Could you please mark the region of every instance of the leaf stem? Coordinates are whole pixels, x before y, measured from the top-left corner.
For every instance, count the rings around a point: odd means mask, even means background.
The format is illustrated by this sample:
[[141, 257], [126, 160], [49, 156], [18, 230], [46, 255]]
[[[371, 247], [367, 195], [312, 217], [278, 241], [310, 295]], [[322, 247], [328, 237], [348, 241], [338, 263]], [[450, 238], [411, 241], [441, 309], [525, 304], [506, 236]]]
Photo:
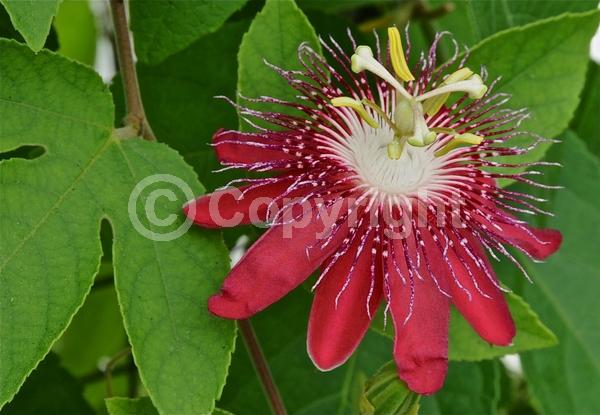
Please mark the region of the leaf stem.
[[125, 119], [125, 123], [134, 127], [143, 138], [150, 141], [157, 141], [147, 119], [142, 102], [136, 71], [124, 2], [124, 0], [109, 0], [111, 8], [115, 33], [117, 56], [120, 71], [126, 100], [127, 115]]
[[273, 414], [278, 415], [288, 415], [279, 392], [273, 378], [267, 362], [263, 353], [257, 337], [250, 320], [238, 320], [238, 326], [244, 340], [248, 352], [255, 369], [258, 375], [265, 394], [271, 407]]

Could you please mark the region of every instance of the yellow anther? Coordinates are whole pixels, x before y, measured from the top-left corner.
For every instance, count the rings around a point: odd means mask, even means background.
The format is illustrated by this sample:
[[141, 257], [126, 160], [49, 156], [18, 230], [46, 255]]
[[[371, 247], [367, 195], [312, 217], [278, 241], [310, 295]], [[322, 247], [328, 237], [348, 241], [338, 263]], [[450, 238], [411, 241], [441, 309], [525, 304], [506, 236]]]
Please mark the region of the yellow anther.
[[436, 140], [437, 135], [435, 132], [431, 131], [425, 135], [424, 142], [427, 146], [428, 145], [432, 143]]
[[407, 65], [402, 44], [400, 33], [396, 27], [388, 27], [388, 35], [390, 46], [390, 56], [394, 70], [398, 77], [405, 81], [410, 81], [415, 79]]
[[440, 157], [445, 155], [449, 152], [460, 146], [465, 145], [479, 145], [483, 141], [483, 137], [470, 133], [463, 133], [455, 136], [443, 147], [439, 150], [435, 152], [435, 156]]
[[469, 92], [469, 98], [474, 99], [480, 99], [484, 96], [488, 89], [479, 75], [475, 74], [474, 74], [467, 79], [473, 82], [474, 80], [477, 85], [478, 83], [478, 87]]
[[[423, 104], [424, 110], [427, 115], [432, 116], [438, 113], [441, 108], [449, 98], [450, 93], [446, 93], [441, 95], [435, 96], [424, 101]], [[440, 86], [448, 85], [457, 82], [469, 79], [473, 74], [473, 73], [470, 69], [465, 67], [458, 70], [454, 72], [444, 79]]]
[[379, 124], [371, 116], [366, 110], [360, 101], [353, 99], [349, 97], [338, 97], [332, 99], [331, 102], [335, 107], [348, 107], [354, 109], [363, 120], [369, 125], [374, 128], [378, 128]]

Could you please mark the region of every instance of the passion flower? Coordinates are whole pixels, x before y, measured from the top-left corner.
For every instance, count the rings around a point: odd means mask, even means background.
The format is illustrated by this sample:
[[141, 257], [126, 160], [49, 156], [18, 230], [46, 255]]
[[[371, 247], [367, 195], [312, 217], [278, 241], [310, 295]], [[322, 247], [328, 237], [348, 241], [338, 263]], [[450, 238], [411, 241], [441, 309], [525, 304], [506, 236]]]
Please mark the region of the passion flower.
[[[378, 40], [375, 54], [368, 46], [357, 46], [350, 37], [355, 53], [349, 58], [334, 40], [321, 43], [332, 59], [331, 64], [304, 43], [297, 52], [304, 69], [299, 72], [272, 67], [299, 92], [298, 103], [263, 97], [251, 101], [281, 105], [287, 112], [265, 112], [238, 106], [241, 116], [254, 118], [255, 132], [217, 131], [213, 142], [221, 163], [227, 167], [272, 173], [272, 176], [234, 181], [247, 183], [239, 188], [221, 190], [188, 203], [183, 210], [198, 225], [211, 228], [266, 221], [271, 226], [227, 275], [220, 293], [209, 299], [208, 310], [220, 317], [245, 320], [280, 299], [321, 267], [321, 272], [313, 286], [315, 294], [308, 325], [308, 352], [317, 367], [327, 371], [344, 363], [359, 344], [382, 301], [392, 318], [395, 331], [394, 354], [400, 376], [415, 393], [433, 393], [442, 386], [447, 371], [449, 310], [452, 303], [485, 341], [497, 345], [510, 345], [516, 331], [499, 282], [485, 254], [505, 256], [523, 269], [506, 246], [511, 246], [538, 260], [558, 250], [562, 236], [555, 230], [534, 229], [509, 212], [546, 213], [534, 204], [540, 200], [528, 194], [498, 187], [497, 179], [509, 179], [542, 187], [528, 176], [539, 172], [522, 168], [551, 163], [512, 164], [506, 157], [522, 155], [547, 139], [518, 131], [519, 123], [528, 116], [527, 111], [501, 108], [510, 98], [505, 94], [493, 92], [495, 81], [487, 85], [485, 69], [478, 73], [465, 66], [466, 56], [459, 59], [458, 47], [452, 59], [438, 67], [436, 60], [437, 45], [447, 33], [439, 33], [427, 54], [422, 54], [413, 71], [408, 67], [410, 42], [404, 51], [399, 30], [390, 27], [388, 47], [382, 55]], [[510, 145], [517, 136], [533, 136], [533, 143], [525, 147]]]

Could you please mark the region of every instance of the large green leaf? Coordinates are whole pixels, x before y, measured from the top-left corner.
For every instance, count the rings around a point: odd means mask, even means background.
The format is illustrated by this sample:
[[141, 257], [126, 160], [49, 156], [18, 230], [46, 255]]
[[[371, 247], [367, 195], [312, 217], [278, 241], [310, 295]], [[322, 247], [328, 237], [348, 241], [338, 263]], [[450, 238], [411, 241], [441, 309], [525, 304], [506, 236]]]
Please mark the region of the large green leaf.
[[[550, 138], [557, 136], [567, 127], [579, 102], [579, 96], [585, 81], [585, 75], [588, 63], [589, 41], [597, 28], [600, 13], [596, 11], [578, 14], [566, 14], [500, 32], [484, 40], [473, 48], [467, 64], [477, 70], [483, 64], [489, 71], [490, 79], [501, 77], [496, 90], [511, 94], [510, 106], [515, 109], [526, 107], [531, 113], [531, 117], [522, 123], [521, 129]], [[545, 143], [529, 153], [518, 157], [519, 161], [531, 161], [540, 159], [550, 145]]]
[[[205, 36], [184, 50], [169, 57], [157, 65], [138, 63], [137, 67], [139, 80], [147, 115], [158, 140], [166, 142], [181, 153], [185, 160], [194, 167], [201, 181], [209, 191], [225, 184], [237, 173], [226, 172], [213, 175], [212, 171], [220, 167], [213, 148], [208, 145], [213, 134], [220, 128], [237, 128], [237, 115], [234, 107], [223, 100], [218, 99], [214, 96], [226, 96], [234, 100], [237, 80], [236, 68], [237, 64], [236, 56], [242, 36], [249, 24], [248, 20], [234, 23], [228, 23], [216, 32]], [[126, 114], [122, 99], [116, 99], [118, 119]], [[115, 95], [119, 97], [123, 96], [121, 82], [114, 83]]]
[[[312, 295], [306, 290], [299, 288], [283, 299], [252, 319], [256, 331], [288, 412], [295, 415], [353, 414], [358, 405], [357, 399], [362, 386], [361, 382], [374, 373], [391, 358], [392, 344], [384, 338], [373, 333], [367, 335], [353, 356], [344, 365], [330, 372], [320, 372], [313, 364], [306, 351], [306, 339], [307, 323]], [[262, 390], [243, 344], [240, 339], [234, 356], [226, 386], [218, 406], [239, 415], [265, 414], [269, 412], [269, 408], [263, 396]]]
[[[195, 230], [183, 234], [179, 239], [160, 241], [143, 236], [142, 229], [162, 234], [179, 229], [184, 222], [179, 213], [183, 200], [203, 191], [191, 169], [178, 154], [163, 144], [151, 143], [138, 139], [122, 139], [123, 132], [113, 132], [113, 106], [107, 88], [92, 70], [49, 52], [36, 54], [14, 41], [1, 41], [0, 82], [0, 111], [3, 115], [0, 151], [9, 151], [26, 144], [42, 145], [47, 153], [34, 161], [14, 158], [0, 162], [0, 198], [3, 202], [0, 218], [0, 339], [0, 403], [8, 401], [66, 327], [88, 292], [99, 265], [101, 250], [98, 234], [101, 218], [108, 218], [114, 232], [113, 257], [117, 290], [126, 328], [142, 380], [156, 406], [164, 413], [200, 413], [211, 411], [223, 385], [234, 337], [233, 324], [210, 316], [205, 307], [207, 296], [216, 290], [228, 267], [227, 253], [217, 234]], [[156, 173], [177, 176], [182, 181], [176, 189], [157, 178]], [[150, 176], [154, 178], [136, 200], [130, 196], [138, 183]], [[145, 213], [153, 208], [156, 216], [151, 222]], [[134, 217], [140, 220], [136, 227], [132, 226]]]
[[572, 122], [571, 127], [577, 134], [587, 145], [590, 150], [597, 156], [600, 156], [600, 66], [597, 62], [590, 61], [590, 66], [580, 105]]
[[82, 396], [82, 387], [73, 376], [62, 367], [57, 356], [51, 353], [39, 365], [27, 380], [12, 402], [4, 407], [0, 413], [2, 415], [29, 415], [52, 414], [62, 414], [91, 415], [95, 413]]
[[[531, 1], [513, 0], [488, 0], [484, 1], [472, 0], [458, 0], [452, 2], [454, 7], [450, 13], [442, 16], [435, 21], [435, 26], [441, 30], [450, 30], [456, 37], [458, 41], [468, 45], [472, 45], [497, 32], [514, 26], [523, 25], [541, 19], [558, 15], [567, 12], [581, 12], [596, 9], [598, 2], [594, 0], [535, 0]], [[445, 0], [433, 0], [429, 2], [432, 6], [439, 6], [449, 2]]]
[[[267, 66], [265, 62], [287, 69], [299, 69], [301, 66], [297, 58], [297, 49], [302, 42], [308, 42], [316, 51], [320, 51], [320, 46], [314, 30], [305, 16], [292, 0], [267, 0], [263, 9], [254, 19], [248, 31], [243, 37], [238, 56], [238, 92], [247, 97], [272, 96], [280, 99], [294, 101], [297, 94], [280, 75]], [[271, 108], [273, 106], [262, 105], [261, 109]], [[275, 107], [281, 111], [280, 106]]]
[[211, 0], [177, 1], [134, 0], [130, 2], [131, 28], [135, 37], [135, 46], [137, 55], [143, 62], [156, 63], [173, 54], [182, 50], [204, 35], [216, 31], [226, 21], [228, 17], [243, 6], [247, 0], [229, 0], [225, 1]]
[[587, 150], [583, 142], [572, 133], [566, 135], [565, 143], [554, 147], [548, 158], [560, 161], [565, 168], [548, 178], [550, 182], [566, 186], [563, 190], [553, 192], [550, 210], [556, 215], [547, 219], [543, 225], [559, 229], [563, 234], [563, 244], [559, 251], [542, 264], [530, 264], [527, 268], [535, 284], [525, 284], [523, 294], [558, 337], [560, 343], [557, 347], [522, 355], [525, 373], [532, 391], [540, 403], [544, 414], [600, 414], [600, 358], [598, 352], [600, 348], [600, 303], [597, 298], [600, 287], [600, 258], [596, 241], [600, 232], [600, 193], [597, 189], [600, 181], [600, 160]]
[[14, 26], [24, 38], [27, 43], [34, 51], [38, 51], [43, 47], [50, 30], [51, 23], [58, 10], [60, 0], [0, 0], [8, 12]]
[[475, 362], [450, 362], [448, 373], [444, 387], [436, 395], [422, 397], [420, 415], [496, 415], [498, 403], [500, 396], [500, 363], [496, 361]]
[[396, 363], [392, 360], [380, 368], [375, 375], [366, 382], [360, 403], [361, 414], [366, 415], [375, 415], [379, 414], [384, 415], [392, 414], [397, 415], [416, 415], [419, 407], [419, 395], [409, 390], [406, 384], [399, 379]]
[[[507, 347], [502, 347], [490, 345], [480, 338], [463, 317], [453, 308], [451, 313], [450, 322], [449, 349], [449, 359], [460, 361], [476, 361], [498, 357], [508, 354], [552, 346], [556, 344], [556, 336], [543, 324], [532, 310], [520, 297], [513, 293], [506, 295], [511, 312], [517, 328], [517, 333], [512, 344]], [[384, 325], [384, 320], [381, 313], [376, 316], [371, 328], [375, 331], [393, 340], [394, 333], [392, 324]]]
[[149, 398], [143, 398], [131, 399], [118, 397], [116, 398], [109, 398], [105, 400], [107, 410], [109, 415], [158, 415], [158, 412], [151, 402]]

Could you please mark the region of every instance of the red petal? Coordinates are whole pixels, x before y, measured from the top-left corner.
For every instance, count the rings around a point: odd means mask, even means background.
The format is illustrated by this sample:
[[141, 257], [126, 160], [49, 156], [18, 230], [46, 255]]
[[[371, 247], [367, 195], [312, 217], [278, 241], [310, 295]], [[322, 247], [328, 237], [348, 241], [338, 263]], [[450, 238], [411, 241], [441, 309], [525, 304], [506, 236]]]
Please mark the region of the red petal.
[[[390, 259], [388, 267], [391, 296], [391, 312], [395, 329], [394, 356], [398, 366], [400, 378], [407, 382], [410, 389], [421, 394], [431, 394], [440, 389], [443, 385], [447, 370], [449, 303], [448, 299], [440, 292], [430, 275], [422, 273], [423, 281], [414, 276], [414, 301], [412, 314], [410, 320], [406, 321], [409, 312], [410, 294], [410, 280], [403, 252], [396, 250], [396, 256], [400, 269], [406, 281], [405, 285]], [[433, 269], [439, 267], [440, 253], [432, 253], [433, 249], [427, 249], [427, 255]], [[424, 239], [426, 246], [430, 246], [433, 241]], [[409, 244], [412, 252], [415, 248], [414, 241]], [[396, 244], [396, 248], [402, 245]], [[416, 256], [413, 251], [412, 257]], [[439, 274], [435, 277], [440, 279]]]
[[[271, 228], [252, 246], [227, 276], [219, 293], [209, 299], [209, 310], [218, 316], [234, 319], [245, 319], [262, 310], [278, 300], [305, 280], [338, 246], [347, 233], [347, 224], [343, 225], [329, 244], [324, 248], [315, 245], [322, 240], [324, 229], [330, 229], [332, 224], [327, 222], [323, 217], [312, 213], [306, 226], [291, 228], [291, 225], [282, 225]], [[327, 213], [333, 218], [338, 218], [344, 211], [341, 207], [347, 207], [346, 201], [339, 201], [329, 208]]]
[[[558, 250], [562, 241], [562, 236], [559, 231], [552, 229], [537, 229], [524, 224], [516, 223], [518, 219], [502, 210], [502, 216], [511, 220], [516, 221], [514, 225], [503, 223], [507, 221], [494, 220], [494, 224], [477, 212], [473, 212], [473, 217], [479, 222], [485, 226], [485, 230], [504, 239], [514, 246], [520, 248], [536, 259], [544, 259]], [[496, 181], [487, 177], [480, 177], [478, 186], [482, 189], [488, 189], [496, 186]], [[489, 210], [494, 211], [499, 209], [491, 199], [481, 197], [477, 197], [478, 201]]]
[[265, 162], [281, 160], [291, 160], [295, 158], [282, 150], [270, 148], [278, 142], [273, 140], [269, 140], [260, 134], [242, 133], [236, 131], [218, 130], [213, 137], [213, 140], [218, 158], [222, 163], [249, 164], [259, 162]]
[[515, 221], [515, 224], [507, 224], [498, 220], [491, 222], [487, 219], [477, 214], [473, 214], [477, 221], [484, 225], [487, 231], [507, 241], [512, 245], [523, 250], [536, 259], [544, 259], [558, 250], [562, 241], [562, 236], [559, 231], [552, 229], [539, 229], [531, 227], [523, 223], [517, 223], [518, 219], [504, 212], [503, 215], [508, 217]]
[[[365, 334], [371, 321], [367, 308], [368, 302], [371, 317], [375, 314], [381, 298], [381, 277], [371, 274], [372, 252], [373, 236], [367, 238], [367, 240], [359, 256], [356, 257], [360, 242], [360, 236], [355, 240], [349, 250], [334, 263], [317, 287], [309, 319], [307, 343], [308, 353], [315, 365], [321, 370], [331, 370], [343, 364], [355, 350]], [[340, 296], [336, 308], [336, 298], [341, 291], [355, 261], [354, 269], [348, 284]], [[372, 280], [375, 284], [371, 290]]]
[[201, 197], [184, 205], [183, 210], [187, 217], [191, 219], [198, 225], [210, 228], [230, 227], [245, 224], [265, 222], [268, 205], [274, 198], [282, 194], [292, 184], [288, 179], [256, 187], [242, 194], [249, 186], [238, 187], [215, 192]]
[[[466, 231], [462, 231], [462, 235], [468, 243], [468, 247], [462, 247], [457, 239], [452, 237], [454, 244], [454, 251], [450, 248], [447, 254], [450, 266], [454, 272], [454, 277], [450, 275], [451, 280], [455, 277], [462, 286], [469, 292], [471, 297], [453, 281], [449, 283], [453, 303], [481, 337], [488, 342], [498, 345], [505, 346], [511, 343], [516, 331], [511, 315], [502, 291], [494, 284], [490, 278], [496, 279], [495, 274], [479, 242]], [[465, 249], [470, 249], [471, 254], [481, 259], [480, 269]], [[476, 288], [475, 283], [479, 286], [480, 291]], [[482, 292], [491, 298], [486, 298]], [[470, 275], [466, 267], [470, 270]]]
[[500, 224], [502, 231], [501, 235], [513, 245], [521, 248], [534, 258], [542, 260], [546, 258], [558, 250], [562, 241], [562, 235], [558, 230], [550, 229], [538, 229], [523, 224], [519, 227], [504, 224]]

